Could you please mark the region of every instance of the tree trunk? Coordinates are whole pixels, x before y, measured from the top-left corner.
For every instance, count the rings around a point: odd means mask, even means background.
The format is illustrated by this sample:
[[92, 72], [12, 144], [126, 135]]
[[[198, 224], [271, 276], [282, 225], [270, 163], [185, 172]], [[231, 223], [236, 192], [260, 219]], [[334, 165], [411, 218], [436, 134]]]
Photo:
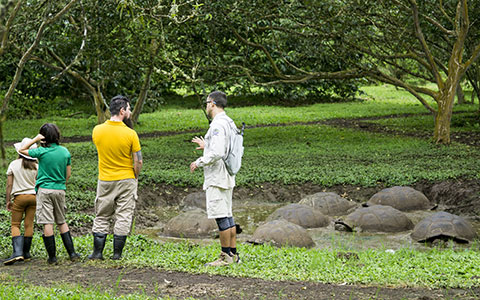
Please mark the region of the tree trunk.
[[0, 116], [0, 145], [1, 151], [2, 165], [4, 168], [7, 167], [6, 160], [6, 153], [4, 145], [3, 127], [5, 119], [6, 119], [5, 116]]
[[472, 66], [466, 73], [466, 77], [468, 81], [473, 88], [470, 101], [471, 104], [474, 104], [475, 95], [479, 100], [479, 104], [480, 102], [480, 90], [479, 86], [480, 78], [480, 66], [476, 67]]
[[151, 75], [153, 71], [153, 65], [150, 65], [147, 70], [147, 72], [143, 83], [140, 91], [139, 96], [132, 113], [131, 120], [133, 124], [137, 124], [139, 116], [142, 110], [150, 87], [150, 83]]
[[148, 92], [150, 88], [151, 77], [154, 67], [155, 58], [158, 54], [159, 46], [157, 39], [152, 39], [150, 43], [149, 52], [150, 50], [150, 63], [146, 72], [144, 81], [141, 88], [138, 99], [135, 105], [134, 109], [132, 113], [131, 120], [133, 124], [137, 124], [139, 116], [142, 110], [147, 97]]
[[462, 87], [461, 86], [460, 81], [457, 86], [456, 95], [457, 93], [457, 104], [465, 104], [465, 98]]
[[104, 98], [102, 93], [99, 89], [95, 90], [90, 89], [90, 93], [91, 93], [94, 99], [95, 107], [97, 115], [97, 124], [99, 124], [103, 123], [110, 118], [110, 113], [108, 109], [105, 104]]
[[438, 106], [438, 110], [435, 116], [434, 141], [438, 144], [450, 144], [450, 129], [452, 113], [453, 109], [453, 105], [455, 97], [455, 89], [450, 89], [446, 88], [440, 92], [437, 100]]

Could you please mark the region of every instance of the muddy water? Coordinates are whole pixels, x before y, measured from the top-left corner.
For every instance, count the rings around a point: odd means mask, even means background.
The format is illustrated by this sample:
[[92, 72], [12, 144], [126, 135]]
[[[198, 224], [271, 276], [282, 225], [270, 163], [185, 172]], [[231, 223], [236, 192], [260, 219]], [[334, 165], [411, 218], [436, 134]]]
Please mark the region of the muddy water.
[[[386, 251], [395, 251], [401, 248], [412, 248], [420, 250], [430, 249], [432, 245], [427, 245], [413, 241], [410, 236], [411, 231], [396, 233], [343, 232], [335, 230], [333, 220], [336, 218], [332, 218], [331, 224], [324, 228], [307, 229], [316, 244], [316, 248], [321, 249], [327, 248], [332, 249], [350, 250], [383, 249]], [[241, 224], [243, 231], [237, 238], [240, 243], [249, 240], [256, 228], [275, 210], [280, 207], [285, 205], [285, 203], [275, 203], [253, 202], [234, 203], [234, 215], [236, 223]], [[136, 233], [145, 234], [161, 242], [172, 241], [183, 241], [183, 239], [169, 237], [162, 235], [163, 226], [161, 225], [156, 227], [144, 229]], [[181, 212], [180, 207], [169, 207], [157, 208], [156, 213], [161, 220], [160, 224], [164, 224], [172, 217]], [[433, 214], [442, 209], [442, 207], [434, 211], [425, 211], [407, 212], [406, 214], [412, 221], [415, 224], [426, 217]], [[476, 230], [480, 236], [480, 221], [465, 217]], [[460, 248], [471, 247], [471, 244], [460, 245], [452, 242], [438, 246]], [[188, 239], [192, 242], [202, 244], [207, 244], [215, 241], [211, 238], [203, 239]]]

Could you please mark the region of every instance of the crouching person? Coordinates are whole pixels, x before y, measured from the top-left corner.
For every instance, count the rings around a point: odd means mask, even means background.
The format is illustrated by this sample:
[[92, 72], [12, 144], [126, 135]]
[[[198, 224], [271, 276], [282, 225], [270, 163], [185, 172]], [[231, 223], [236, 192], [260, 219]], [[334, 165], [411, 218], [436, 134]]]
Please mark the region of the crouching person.
[[112, 98], [109, 107], [112, 117], [104, 123], [96, 126], [92, 134], [92, 139], [97, 149], [98, 157], [98, 172], [97, 195], [95, 201], [95, 217], [92, 230], [93, 234], [93, 252], [88, 259], [103, 259], [103, 252], [112, 216], [115, 221], [113, 228], [114, 237], [113, 242], [113, 255], [111, 259], [116, 260], [120, 259], [125, 245], [127, 236], [130, 232], [134, 213], [137, 194], [138, 176], [143, 165], [140, 143], [137, 133], [126, 125], [131, 115], [129, 99], [120, 95]]
[[[37, 204], [36, 215], [37, 223], [44, 226], [43, 238], [45, 247], [49, 257], [47, 262], [51, 264], [57, 263], [55, 239], [54, 233], [53, 224], [57, 224], [63, 243], [71, 261], [79, 259], [80, 255], [75, 252], [73, 241], [71, 237], [68, 225], [65, 220], [65, 212], [66, 208], [65, 199], [66, 184], [71, 174], [71, 156], [68, 150], [64, 147], [59, 145], [60, 132], [57, 126], [50, 123], [45, 123], [40, 129], [40, 133], [33, 139], [23, 145], [19, 152], [23, 155], [38, 159], [38, 173], [35, 187]], [[39, 142], [41, 147], [34, 149], [29, 149], [33, 144]]]

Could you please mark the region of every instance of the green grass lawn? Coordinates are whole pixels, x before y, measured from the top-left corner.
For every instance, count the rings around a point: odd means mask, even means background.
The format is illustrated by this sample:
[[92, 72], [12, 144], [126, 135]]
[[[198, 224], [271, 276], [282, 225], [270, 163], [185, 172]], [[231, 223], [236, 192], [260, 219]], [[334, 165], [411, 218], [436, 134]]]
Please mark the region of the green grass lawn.
[[[253, 128], [246, 131], [244, 144], [246, 149], [242, 169], [237, 176], [237, 186], [249, 186], [269, 182], [283, 184], [299, 184], [310, 182], [325, 186], [344, 184], [363, 186], [374, 186], [380, 183], [387, 185], [408, 185], [422, 180], [437, 181], [455, 178], [479, 178], [480, 154], [476, 148], [458, 144], [447, 146], [435, 145], [426, 140], [411, 138], [402, 138], [335, 128], [318, 125], [296, 125], [298, 126]], [[180, 186], [202, 186], [203, 172], [189, 173], [188, 165], [201, 154], [190, 141], [194, 134], [180, 134], [166, 137], [142, 139], [144, 166], [140, 178], [140, 186], [148, 188], [164, 184]], [[65, 144], [72, 154], [72, 176], [68, 185], [67, 197], [71, 211], [76, 212], [91, 207], [95, 194], [97, 175], [97, 160], [95, 148], [91, 142]], [[9, 161], [17, 155], [13, 147], [9, 147], [7, 154]], [[5, 189], [5, 177], [0, 177], [0, 189]], [[0, 172], [5, 172], [6, 168], [0, 168]]]
[[86, 288], [79, 286], [74, 286], [62, 284], [57, 284], [50, 288], [32, 285], [24, 282], [19, 282], [13, 278], [0, 278], [0, 298], [3, 300], [16, 300], [20, 299], [25, 300], [29, 299], [42, 300], [88, 300], [92, 299], [99, 300], [112, 300], [116, 299], [135, 300], [158, 299], [171, 299], [169, 298], [162, 298], [150, 297], [144, 294], [138, 293], [134, 293], [126, 295], [116, 295], [111, 291], [114, 289], [103, 290]]
[[[238, 246], [242, 259], [242, 264], [221, 268], [204, 267], [205, 263], [217, 258], [219, 246], [217, 242], [207, 245], [197, 245], [190, 242], [175, 242], [159, 243], [138, 234], [129, 238], [121, 261], [89, 261], [86, 257], [92, 250], [92, 236], [75, 237], [75, 244], [77, 252], [81, 253], [85, 264], [92, 266], [107, 267], [127, 266], [136, 267], [155, 268], [193, 273], [206, 273], [220, 275], [257, 278], [273, 280], [314, 281], [328, 283], [341, 283], [383, 286], [445, 288], [465, 288], [478, 287], [480, 283], [478, 276], [480, 272], [480, 254], [477, 243], [469, 249], [456, 250], [452, 248], [421, 251], [406, 248], [400, 249], [393, 253], [381, 248], [357, 251], [353, 251], [359, 258], [347, 259], [338, 254], [348, 250], [342, 248], [310, 249], [291, 247], [278, 248], [267, 245], [256, 246], [244, 244]], [[10, 241], [7, 237], [0, 237], [1, 255], [7, 255]], [[35, 243], [31, 253], [35, 256], [45, 256], [42, 243]], [[67, 259], [67, 255], [62, 248], [58, 253], [60, 261]], [[112, 253], [111, 247], [105, 247], [104, 256], [109, 257]], [[57, 244], [61, 246], [61, 239], [57, 235]], [[40, 240], [41, 236], [35, 236], [36, 241]], [[111, 236], [107, 242], [111, 246]]]

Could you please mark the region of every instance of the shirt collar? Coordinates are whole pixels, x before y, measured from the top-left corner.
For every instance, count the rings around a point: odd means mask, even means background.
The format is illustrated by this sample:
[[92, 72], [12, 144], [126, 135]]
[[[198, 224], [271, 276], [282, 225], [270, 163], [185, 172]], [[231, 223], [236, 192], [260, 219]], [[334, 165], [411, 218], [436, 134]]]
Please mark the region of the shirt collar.
[[126, 126], [123, 122], [119, 121], [115, 121], [107, 120], [106, 123], [110, 125], [117, 126]]
[[226, 115], [225, 111], [223, 111], [221, 112], [216, 114], [213, 120], [212, 121], [218, 118], [219, 117]]

